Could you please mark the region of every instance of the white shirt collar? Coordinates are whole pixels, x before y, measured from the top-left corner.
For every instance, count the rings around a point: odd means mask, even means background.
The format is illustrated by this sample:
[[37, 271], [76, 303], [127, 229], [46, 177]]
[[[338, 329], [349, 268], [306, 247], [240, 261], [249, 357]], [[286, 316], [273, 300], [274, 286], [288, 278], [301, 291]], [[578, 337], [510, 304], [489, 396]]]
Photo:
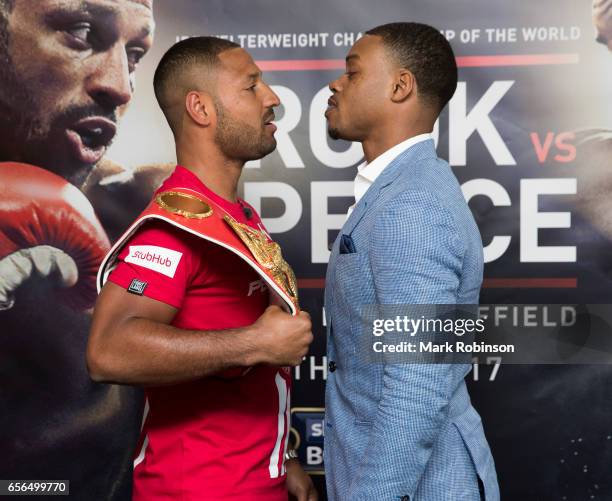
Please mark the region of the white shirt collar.
[[[358, 166], [358, 171], [354, 183], [355, 205], [364, 196], [369, 187], [373, 184], [376, 179], [392, 161], [409, 148], [420, 142], [431, 139], [431, 133], [425, 133], [410, 138], [394, 146], [375, 158], [372, 162], [368, 163], [367, 161]], [[349, 215], [351, 210], [354, 206], [349, 209]]]

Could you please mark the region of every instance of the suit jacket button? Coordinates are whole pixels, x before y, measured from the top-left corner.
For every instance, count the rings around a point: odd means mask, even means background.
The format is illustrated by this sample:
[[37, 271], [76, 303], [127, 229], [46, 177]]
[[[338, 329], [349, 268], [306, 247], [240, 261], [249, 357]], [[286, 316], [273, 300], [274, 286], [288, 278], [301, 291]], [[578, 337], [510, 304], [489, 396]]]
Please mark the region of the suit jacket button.
[[335, 362], [333, 360], [329, 362], [328, 366], [329, 372], [334, 372], [336, 370], [337, 366]]
[[410, 496], [406, 495], [405, 495], [400, 498], [400, 501], [410, 501]]

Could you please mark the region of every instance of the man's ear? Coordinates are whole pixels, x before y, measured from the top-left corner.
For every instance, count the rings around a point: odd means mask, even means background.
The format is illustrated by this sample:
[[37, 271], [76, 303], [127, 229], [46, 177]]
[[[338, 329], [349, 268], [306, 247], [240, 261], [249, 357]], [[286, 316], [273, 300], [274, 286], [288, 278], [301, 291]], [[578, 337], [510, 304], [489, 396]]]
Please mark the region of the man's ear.
[[210, 125], [212, 121], [216, 118], [216, 111], [214, 106], [214, 102], [211, 96], [207, 92], [189, 91], [185, 98], [185, 109], [193, 121], [199, 125], [206, 127]]
[[416, 91], [416, 80], [413, 74], [408, 70], [404, 68], [400, 68], [396, 73], [393, 85], [391, 100], [394, 102], [402, 102], [409, 98], [412, 93]]

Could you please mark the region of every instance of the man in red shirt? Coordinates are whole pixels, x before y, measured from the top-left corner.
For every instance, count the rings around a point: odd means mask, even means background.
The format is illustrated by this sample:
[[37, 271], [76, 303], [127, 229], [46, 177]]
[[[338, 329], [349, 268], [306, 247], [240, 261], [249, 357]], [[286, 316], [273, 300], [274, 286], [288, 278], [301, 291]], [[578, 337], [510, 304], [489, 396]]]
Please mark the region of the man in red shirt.
[[[192, 501], [200, 500], [285, 501], [289, 490], [300, 501], [314, 501], [318, 498], [312, 482], [296, 460], [286, 456], [290, 409], [290, 366], [300, 364], [312, 340], [310, 318], [304, 311], [294, 316], [270, 304], [270, 290], [251, 264], [223, 247], [162, 219], [148, 220], [126, 235], [117, 249], [117, 261], [96, 304], [87, 355], [88, 367], [93, 380], [146, 386], [147, 401], [141, 438], [136, 452], [133, 499], [145, 501], [177, 500]], [[237, 185], [245, 161], [263, 157], [276, 147], [273, 109], [280, 100], [262, 80], [260, 71], [247, 52], [234, 43], [211, 37], [197, 37], [178, 42], [162, 57], [154, 78], [155, 94], [175, 137], [178, 165], [157, 193], [179, 190], [209, 201], [219, 213], [259, 235], [266, 235], [262, 222], [251, 206], [236, 197]]]

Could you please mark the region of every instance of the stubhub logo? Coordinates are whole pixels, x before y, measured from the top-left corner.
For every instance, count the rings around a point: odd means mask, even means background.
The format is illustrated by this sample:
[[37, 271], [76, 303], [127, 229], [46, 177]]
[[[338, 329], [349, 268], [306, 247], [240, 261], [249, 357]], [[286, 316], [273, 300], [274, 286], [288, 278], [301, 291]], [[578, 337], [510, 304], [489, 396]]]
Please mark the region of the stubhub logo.
[[179, 263], [183, 254], [177, 251], [157, 246], [145, 245], [129, 246], [129, 253], [125, 260], [125, 262], [144, 267], [160, 273], [173, 279]]

